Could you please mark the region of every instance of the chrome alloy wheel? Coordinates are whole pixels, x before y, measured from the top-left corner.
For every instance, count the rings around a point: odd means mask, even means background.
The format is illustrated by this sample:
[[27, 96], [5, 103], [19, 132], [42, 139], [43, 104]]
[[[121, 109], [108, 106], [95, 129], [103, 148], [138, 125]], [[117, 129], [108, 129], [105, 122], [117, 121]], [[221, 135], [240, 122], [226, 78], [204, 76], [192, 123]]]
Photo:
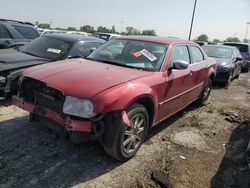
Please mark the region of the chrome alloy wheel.
[[128, 154], [133, 153], [141, 144], [142, 143], [145, 132], [146, 121], [146, 117], [141, 113], [137, 113], [132, 117], [130, 121], [131, 123], [131, 127], [128, 127], [125, 132], [124, 134], [123, 145], [124, 152]]

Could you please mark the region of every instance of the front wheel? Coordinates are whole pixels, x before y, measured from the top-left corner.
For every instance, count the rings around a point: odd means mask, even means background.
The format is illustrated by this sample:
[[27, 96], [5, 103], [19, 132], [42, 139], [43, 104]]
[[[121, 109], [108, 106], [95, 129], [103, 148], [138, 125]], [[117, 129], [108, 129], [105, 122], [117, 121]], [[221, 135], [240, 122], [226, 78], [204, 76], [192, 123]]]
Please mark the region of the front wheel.
[[200, 93], [200, 97], [196, 100], [196, 104], [199, 106], [202, 106], [207, 104], [208, 102], [208, 98], [209, 100], [210, 93], [212, 89], [212, 80], [209, 78], [207, 82], [206, 82], [201, 94]]
[[230, 85], [233, 78], [233, 70], [229, 75], [228, 79], [225, 81], [225, 86], [229, 87], [228, 86]]
[[[139, 149], [144, 141], [146, 136], [149, 125], [149, 118], [147, 110], [143, 105], [135, 103], [129, 107], [127, 111], [128, 117], [130, 121], [131, 126], [125, 125], [121, 119], [118, 121], [119, 123], [115, 129], [113, 130], [114, 132], [111, 147], [107, 147], [104, 145], [104, 150], [114, 158], [120, 161], [125, 161], [133, 157]], [[110, 130], [105, 130], [108, 131]]]

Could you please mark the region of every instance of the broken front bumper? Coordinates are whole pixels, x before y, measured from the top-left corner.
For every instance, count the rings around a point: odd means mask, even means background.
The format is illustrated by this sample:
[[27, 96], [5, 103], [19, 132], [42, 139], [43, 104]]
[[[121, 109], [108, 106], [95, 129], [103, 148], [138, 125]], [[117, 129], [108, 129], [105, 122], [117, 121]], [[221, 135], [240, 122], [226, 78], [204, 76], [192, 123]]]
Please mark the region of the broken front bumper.
[[66, 130], [70, 131], [79, 132], [83, 132], [90, 133], [91, 131], [92, 123], [90, 120], [80, 119], [75, 119], [69, 116], [62, 117], [57, 113], [49, 109], [44, 107], [40, 107], [25, 101], [23, 99], [16, 96], [13, 96], [12, 99], [13, 104], [29, 112], [40, 116], [43, 117], [51, 119], [57, 123], [65, 127]]

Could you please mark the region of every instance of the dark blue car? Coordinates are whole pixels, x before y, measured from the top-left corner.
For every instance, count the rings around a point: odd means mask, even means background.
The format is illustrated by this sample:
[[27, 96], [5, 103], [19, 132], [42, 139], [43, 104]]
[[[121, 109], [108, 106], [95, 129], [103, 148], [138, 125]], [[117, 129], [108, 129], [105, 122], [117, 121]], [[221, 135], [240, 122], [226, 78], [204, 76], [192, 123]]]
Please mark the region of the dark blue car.
[[243, 59], [239, 51], [236, 47], [229, 46], [211, 45], [205, 45], [202, 47], [206, 54], [210, 57], [212, 57], [216, 59], [217, 67], [217, 71], [216, 76], [214, 81], [222, 83], [228, 86], [233, 79], [234, 78], [238, 78], [241, 72], [242, 65], [243, 63]]

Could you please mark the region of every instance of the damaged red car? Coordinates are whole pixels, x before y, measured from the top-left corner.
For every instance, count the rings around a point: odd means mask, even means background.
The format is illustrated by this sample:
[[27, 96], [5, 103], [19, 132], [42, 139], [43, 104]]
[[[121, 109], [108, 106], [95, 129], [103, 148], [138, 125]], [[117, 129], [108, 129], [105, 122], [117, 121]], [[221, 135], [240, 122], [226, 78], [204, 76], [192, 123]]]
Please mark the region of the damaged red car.
[[119, 37], [111, 40], [99, 48], [86, 58], [69, 59], [48, 64], [36, 66], [25, 70], [20, 80], [20, 86], [18, 96], [13, 97], [14, 104], [30, 112], [30, 120], [42, 122], [54, 128], [59, 126], [59, 130], [73, 141], [78, 142], [95, 139], [100, 141], [108, 154], [121, 161], [127, 160], [134, 156], [144, 141], [150, 128], [194, 102], [201, 105], [206, 103], [210, 93], [215, 73], [216, 65], [214, 60], [208, 57], [198, 45], [192, 42], [183, 40], [152, 37], [130, 36], [132, 37]]

